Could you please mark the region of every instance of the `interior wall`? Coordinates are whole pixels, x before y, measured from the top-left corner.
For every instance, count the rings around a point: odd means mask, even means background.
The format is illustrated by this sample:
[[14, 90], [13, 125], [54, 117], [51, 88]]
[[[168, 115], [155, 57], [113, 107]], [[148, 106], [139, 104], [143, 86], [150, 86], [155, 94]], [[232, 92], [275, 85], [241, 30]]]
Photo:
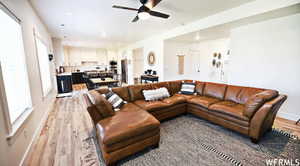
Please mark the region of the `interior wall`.
[[281, 109], [278, 115], [288, 119], [297, 120], [300, 116], [299, 106], [300, 92], [300, 88], [299, 84], [300, 80], [300, 64], [299, 66], [300, 58], [300, 14], [279, 18], [233, 29], [231, 33], [231, 45], [230, 68], [229, 83], [237, 85], [260, 87], [279, 90], [280, 93], [287, 94], [288, 98]]
[[[54, 88], [49, 95], [44, 98], [43, 97], [41, 82], [36, 51], [33, 32], [35, 31], [44, 42], [46, 42], [49, 49], [49, 53], [53, 53], [51, 37], [48, 32], [48, 31], [42, 22], [36, 14], [27, 0], [1, 0], [15, 15], [21, 19], [26, 60], [33, 106], [33, 111], [29, 118], [25, 121], [20, 129], [12, 138], [11, 141], [8, 142], [6, 138], [8, 134], [6, 130], [4, 114], [3, 113], [2, 107], [0, 107], [0, 153], [0, 165], [4, 165], [15, 166], [19, 165], [27, 151], [34, 137], [38, 132], [41, 126], [41, 122], [47, 117], [49, 111], [52, 107], [53, 102], [54, 104], [55, 96], [56, 92]], [[53, 75], [53, 87], [57, 87], [56, 86], [54, 80], [55, 71], [55, 67], [53, 61], [50, 64], [51, 71]]]
[[137, 48], [139, 49], [134, 49], [133, 52], [132, 62], [133, 68], [133, 76], [134, 78], [139, 77], [143, 74], [144, 68], [144, 61], [143, 48]]
[[[144, 65], [143, 71], [149, 69], [157, 71], [157, 75], [159, 76], [159, 80], [162, 81], [164, 80], [164, 73], [163, 69], [164, 61], [164, 43], [162, 39], [161, 39], [153, 38], [155, 39], [150, 39], [139, 42], [131, 45], [125, 48], [119, 49], [118, 54], [120, 58], [129, 60], [128, 67], [128, 84], [132, 84], [134, 83], [133, 66], [132, 62], [133, 52], [134, 49], [143, 48], [143, 61]], [[154, 52], [156, 60], [154, 65], [149, 65], [147, 59], [148, 55], [150, 52]]]
[[[126, 57], [131, 59], [132, 55], [132, 50], [138, 48], [144, 47], [144, 56], [146, 62], [146, 56], [149, 50], [154, 50], [157, 56], [158, 62], [155, 66], [151, 67], [145, 62], [145, 69], [152, 68], [158, 71], [160, 77], [160, 81], [165, 80], [164, 67], [164, 60], [163, 56], [164, 52], [164, 41], [178, 36], [197, 31], [220, 25], [227, 23], [236, 21], [242, 19], [251, 17], [278, 9], [288, 7], [299, 3], [299, 0], [276, 0], [276, 4], [273, 0], [258, 0], [251, 2], [232, 9], [221, 12], [216, 14], [185, 25], [183, 26], [179, 26], [164, 33], [155, 35], [122, 48], [118, 52], [120, 57]], [[129, 83], [133, 83], [132, 66], [130, 63], [128, 67], [129, 71]]]
[[[183, 43], [179, 42], [169, 42], [165, 41], [164, 46], [164, 61], [166, 62], [164, 65], [165, 80], [167, 81], [172, 80], [189, 79], [187, 77], [187, 71], [186, 69], [190, 67], [186, 63], [189, 58], [188, 53], [188, 47], [192, 47], [192, 44]], [[178, 59], [177, 55], [185, 55], [184, 60], [185, 64], [184, 65], [184, 73], [183, 75], [179, 75], [178, 72]]]
[[59, 66], [63, 66], [64, 62], [64, 53], [63, 49], [62, 40], [58, 38], [52, 38], [53, 51], [54, 57], [55, 62], [57, 67]]
[[[212, 65], [213, 55], [215, 53], [221, 53], [224, 57], [226, 56], [229, 44], [229, 38], [221, 38], [219, 39], [207, 40], [194, 43], [170, 42], [166, 41], [165, 43], [164, 52], [165, 66], [164, 68], [165, 80], [170, 80], [189, 79], [207, 81], [226, 83], [227, 82], [227, 71], [225, 66], [224, 71], [226, 74], [224, 77], [221, 77], [221, 69], [214, 68]], [[184, 55], [184, 74], [182, 75], [178, 74], [178, 55]]]
[[[156, 71], [158, 76], [159, 76], [159, 80], [162, 81], [164, 80], [163, 68], [164, 60], [163, 47], [164, 49], [164, 42], [162, 41], [150, 41], [150, 43], [144, 45], [146, 46], [143, 47], [144, 49], [143, 57], [144, 61], [144, 71], [149, 69], [154, 70]], [[149, 65], [148, 62], [148, 56], [150, 52], [153, 52], [155, 55], [155, 62], [153, 65]]]

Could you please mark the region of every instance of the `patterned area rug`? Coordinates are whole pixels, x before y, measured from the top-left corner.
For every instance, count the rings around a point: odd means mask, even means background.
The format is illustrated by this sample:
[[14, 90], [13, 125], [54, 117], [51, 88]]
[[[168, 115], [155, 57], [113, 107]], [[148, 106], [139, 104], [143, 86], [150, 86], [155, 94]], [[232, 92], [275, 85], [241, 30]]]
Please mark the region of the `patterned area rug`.
[[[155, 149], [149, 148], [135, 155], [128, 157], [117, 164], [127, 166], [137, 165], [146, 166], [179, 166], [220, 165], [225, 166], [229, 165], [250, 166], [255, 166], [266, 165], [266, 160], [271, 159], [300, 159], [300, 142], [299, 138], [288, 133], [274, 129], [265, 135], [258, 144], [253, 144], [248, 137], [242, 135], [191, 115], [178, 117], [161, 123], [161, 134], [160, 147]], [[100, 157], [100, 165], [105, 165]], [[98, 147], [97, 149], [99, 156], [101, 155]]]

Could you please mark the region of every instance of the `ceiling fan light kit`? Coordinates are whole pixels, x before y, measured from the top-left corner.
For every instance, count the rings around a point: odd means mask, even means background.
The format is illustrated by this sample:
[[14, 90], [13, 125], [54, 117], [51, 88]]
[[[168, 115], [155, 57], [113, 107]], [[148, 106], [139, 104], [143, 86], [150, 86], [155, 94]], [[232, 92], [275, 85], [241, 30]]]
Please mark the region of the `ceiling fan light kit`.
[[139, 19], [144, 20], [148, 19], [151, 15], [152, 16], [158, 17], [166, 19], [169, 18], [169, 15], [155, 11], [150, 10], [157, 5], [157, 4], [161, 2], [161, 0], [140, 0], [140, 1], [142, 5], [139, 9], [127, 7], [115, 5], [111, 6], [114, 8], [123, 9], [128, 10], [137, 11], [137, 16], [131, 21], [134, 22], [135, 22], [139, 20]]
[[146, 12], [141, 12], [139, 13], [138, 14], [138, 18], [142, 20], [146, 20], [146, 19], [150, 18], [150, 14]]

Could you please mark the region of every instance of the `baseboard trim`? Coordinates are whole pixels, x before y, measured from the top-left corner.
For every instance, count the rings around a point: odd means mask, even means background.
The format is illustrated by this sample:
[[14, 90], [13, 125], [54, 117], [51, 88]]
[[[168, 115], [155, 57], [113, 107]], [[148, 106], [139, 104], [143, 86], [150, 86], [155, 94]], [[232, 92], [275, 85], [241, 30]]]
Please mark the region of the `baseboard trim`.
[[42, 130], [46, 122], [51, 111], [53, 110], [55, 101], [56, 99], [54, 95], [53, 98], [51, 102], [52, 103], [51, 105], [43, 117], [38, 127], [34, 133], [29, 145], [28, 146], [20, 162], [19, 166], [23, 166], [25, 161], [26, 161], [28, 153], [32, 150], [31, 149], [35, 143], [36, 140], [39, 134]]

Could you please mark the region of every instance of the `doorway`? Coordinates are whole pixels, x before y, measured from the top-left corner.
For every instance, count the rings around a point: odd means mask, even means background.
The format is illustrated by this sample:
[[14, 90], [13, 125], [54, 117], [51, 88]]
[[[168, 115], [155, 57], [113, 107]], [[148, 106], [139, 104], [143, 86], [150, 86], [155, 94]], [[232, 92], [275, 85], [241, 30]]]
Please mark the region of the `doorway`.
[[124, 83], [128, 84], [128, 60], [126, 59], [122, 59], [121, 62], [121, 79], [122, 83]]

